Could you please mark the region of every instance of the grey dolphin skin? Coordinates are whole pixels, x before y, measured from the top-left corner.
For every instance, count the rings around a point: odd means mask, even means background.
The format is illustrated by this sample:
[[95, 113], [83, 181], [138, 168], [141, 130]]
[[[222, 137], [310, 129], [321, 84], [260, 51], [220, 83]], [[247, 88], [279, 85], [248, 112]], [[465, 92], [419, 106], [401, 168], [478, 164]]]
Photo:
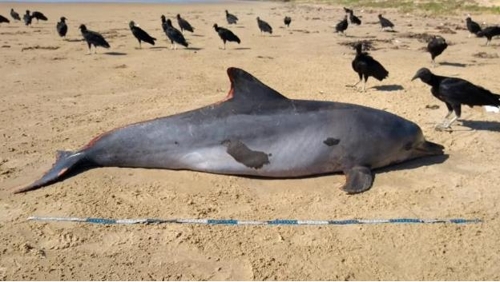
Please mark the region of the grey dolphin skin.
[[56, 162], [50, 170], [40, 179], [28, 186], [16, 191], [18, 193], [40, 188], [62, 180], [90, 168], [105, 167], [156, 168], [178, 170], [190, 170], [221, 174], [278, 178], [293, 178], [337, 172], [345, 173], [347, 180], [342, 189], [348, 193], [359, 193], [371, 188], [373, 180], [373, 169], [421, 157], [443, 154], [443, 146], [425, 140], [421, 130], [416, 124], [388, 112], [357, 105], [323, 101], [291, 100], [270, 88], [245, 71], [237, 68], [229, 68], [227, 72], [231, 83], [231, 88], [226, 99], [221, 102], [190, 111], [170, 116], [133, 124], [104, 133], [76, 152], [59, 151]]

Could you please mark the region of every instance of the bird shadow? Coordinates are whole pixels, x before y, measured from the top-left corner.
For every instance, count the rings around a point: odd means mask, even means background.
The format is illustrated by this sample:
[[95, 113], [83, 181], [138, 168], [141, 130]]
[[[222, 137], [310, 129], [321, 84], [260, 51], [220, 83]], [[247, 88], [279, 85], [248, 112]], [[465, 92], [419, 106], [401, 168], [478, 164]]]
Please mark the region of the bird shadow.
[[127, 53], [121, 52], [104, 52], [106, 53], [101, 53], [103, 54], [113, 56], [122, 56], [127, 55]]
[[392, 33], [398, 33], [398, 31], [390, 29], [386, 29], [382, 31]]
[[193, 34], [190, 36], [197, 37], [204, 37], [204, 35], [198, 34]]
[[251, 50], [251, 48], [247, 47], [238, 47], [236, 48], [232, 49], [234, 50]]
[[382, 85], [370, 87], [379, 91], [388, 91], [386, 92], [395, 91], [404, 90], [403, 86], [402, 85], [393, 84], [389, 85]]
[[439, 65], [444, 66], [461, 67], [462, 67], [462, 68], [467, 66], [467, 64], [460, 63], [448, 62], [440, 62]]
[[462, 120], [461, 122], [463, 127], [464, 126], [470, 128], [474, 130], [485, 130], [489, 131], [500, 132], [500, 122], [492, 121], [487, 121], [467, 120]]
[[81, 42], [85, 40], [83, 39], [66, 39], [63, 41], [72, 42]]
[[188, 47], [184, 49], [187, 50], [196, 51], [203, 50], [203, 48], [195, 47]]
[[309, 30], [301, 29], [291, 29], [288, 31], [293, 32], [299, 32], [308, 34], [311, 33]]
[[366, 38], [363, 36], [358, 36], [350, 34], [345, 34], [344, 36], [347, 38], [352, 38], [354, 39], [359, 38], [364, 38], [362, 39]]
[[169, 49], [169, 47], [165, 46], [154, 46], [156, 47], [151, 47], [148, 49], [157, 49], [155, 50], [162, 49]]

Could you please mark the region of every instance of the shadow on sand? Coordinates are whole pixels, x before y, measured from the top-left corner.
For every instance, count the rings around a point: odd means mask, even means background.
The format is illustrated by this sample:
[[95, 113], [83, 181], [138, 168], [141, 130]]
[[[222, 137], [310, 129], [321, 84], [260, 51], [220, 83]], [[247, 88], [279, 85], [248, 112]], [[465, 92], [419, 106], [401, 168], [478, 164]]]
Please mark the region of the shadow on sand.
[[81, 42], [85, 40], [83, 39], [64, 39], [64, 41], [69, 42]]
[[153, 46], [155, 47], [151, 47], [148, 49], [158, 50], [169, 49], [169, 47], [165, 46]]
[[439, 65], [446, 66], [458, 67], [462, 67], [462, 68], [467, 66], [467, 64], [460, 63], [448, 62], [440, 62]]
[[[402, 163], [380, 168], [373, 170], [374, 184], [372, 185], [376, 185], [375, 182], [376, 175], [380, 173], [384, 173], [394, 171], [408, 170], [431, 165], [444, 163], [449, 157], [449, 155], [443, 154], [443, 155], [424, 157], [412, 160], [406, 161]], [[332, 175], [340, 175], [344, 172], [334, 172], [332, 173], [328, 173], [316, 175], [296, 177], [276, 178], [269, 178], [260, 176], [256, 176], [240, 175], [240, 177], [251, 179], [257, 179], [269, 181], [277, 181], [285, 179], [307, 179], [320, 177], [324, 177]]]
[[462, 120], [461, 122], [463, 126], [467, 127], [474, 130], [485, 130], [489, 131], [500, 132], [500, 122], [492, 121], [486, 121], [466, 120]]
[[127, 53], [121, 52], [104, 52], [106, 53], [102, 53], [106, 55], [117, 56], [122, 56], [127, 55]]
[[402, 85], [393, 84], [389, 85], [382, 85], [370, 87], [379, 91], [384, 91], [388, 92], [395, 91], [404, 90], [403, 86]]
[[404, 162], [404, 163], [397, 164], [378, 169], [375, 170], [375, 173], [383, 173], [391, 171], [398, 171], [418, 168], [423, 166], [427, 166], [431, 165], [444, 163], [449, 157], [449, 155], [445, 154], [441, 155], [425, 157], [424, 157]]

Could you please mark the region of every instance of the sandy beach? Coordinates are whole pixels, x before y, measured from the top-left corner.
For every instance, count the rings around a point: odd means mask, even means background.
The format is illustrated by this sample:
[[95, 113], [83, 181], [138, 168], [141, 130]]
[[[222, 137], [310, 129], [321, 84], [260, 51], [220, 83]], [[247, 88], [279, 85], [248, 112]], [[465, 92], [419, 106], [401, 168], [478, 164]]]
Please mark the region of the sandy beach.
[[[462, 107], [462, 121], [454, 125], [452, 132], [438, 132], [433, 128], [447, 113], [445, 105], [433, 97], [428, 86], [411, 78], [420, 67], [428, 67], [436, 74], [461, 77], [499, 94], [499, 39], [493, 39], [491, 46], [484, 47], [485, 38], [468, 38], [463, 15], [434, 17], [399, 13], [393, 10], [357, 9], [363, 25], [348, 27], [347, 36], [334, 34], [334, 26], [345, 15], [342, 7], [314, 4], [254, 2], [230, 2], [207, 4], [48, 4], [0, 3], [0, 13], [8, 18], [11, 7], [22, 15], [26, 9], [42, 11], [50, 20], [27, 27], [21, 22], [0, 25], [0, 73], [2, 88], [0, 102], [0, 280], [286, 280], [394, 280], [500, 280], [500, 114], [486, 112], [482, 107]], [[448, 157], [434, 163], [424, 160], [376, 171], [373, 187], [360, 195], [346, 195], [340, 188], [346, 180], [343, 173], [303, 179], [269, 180], [217, 175], [188, 171], [106, 168], [93, 169], [45, 188], [24, 194], [13, 194], [13, 189], [35, 181], [54, 163], [56, 150], [77, 150], [99, 134], [120, 126], [190, 110], [222, 100], [229, 90], [227, 67], [240, 67], [289, 98], [348, 102], [386, 110], [418, 123], [428, 140], [442, 144]], [[367, 218], [480, 218], [484, 223], [465, 225], [448, 224], [394, 225], [304, 226], [109, 225], [27, 221], [28, 216], [44, 216], [127, 218], [208, 218], [257, 220], [288, 219], [313, 220]], [[370, 77], [366, 94], [346, 86], [359, 80], [351, 65], [356, 52], [348, 45], [360, 40], [372, 40], [371, 54], [389, 70], [389, 78], [380, 82]], [[160, 15], [173, 19], [178, 12], [195, 27], [195, 33], [185, 35], [192, 48], [172, 50], [161, 28]], [[421, 49], [427, 45], [418, 34], [442, 34], [451, 46], [437, 59], [439, 67], [431, 68], [430, 55]], [[229, 28], [241, 38], [242, 44], [228, 43], [227, 50], [221, 50], [222, 42], [212, 27], [214, 23], [228, 28], [224, 13], [225, 8], [237, 15], [241, 22]], [[109, 50], [100, 48], [90, 56], [78, 28], [83, 22], [91, 30], [102, 33], [111, 45]], [[154, 48], [144, 43], [141, 51], [127, 26], [131, 19], [159, 40]], [[381, 32], [377, 20], [379, 12], [395, 22], [397, 32]], [[62, 15], [69, 19], [67, 41], [57, 36], [55, 24]], [[274, 27], [273, 35], [261, 35], [255, 22], [258, 15]], [[471, 14], [475, 20], [491, 25], [500, 23], [500, 16]], [[282, 22], [285, 15], [292, 16], [292, 25], [287, 29]]]

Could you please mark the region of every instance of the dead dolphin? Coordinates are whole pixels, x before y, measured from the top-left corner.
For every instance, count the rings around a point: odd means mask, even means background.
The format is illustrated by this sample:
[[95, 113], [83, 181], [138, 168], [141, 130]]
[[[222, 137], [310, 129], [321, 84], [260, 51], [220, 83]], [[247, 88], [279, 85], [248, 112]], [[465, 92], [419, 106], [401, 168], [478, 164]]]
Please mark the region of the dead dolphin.
[[242, 175], [275, 178], [289, 178], [323, 174], [343, 171], [348, 179], [342, 188], [348, 193], [360, 193], [370, 188], [373, 181], [372, 169], [378, 168], [420, 157], [443, 154], [443, 146], [425, 140], [421, 130], [416, 124], [393, 114], [381, 110], [350, 104], [332, 102], [289, 99], [264, 84], [250, 74], [238, 68], [229, 68], [227, 72], [231, 83], [231, 88], [226, 99], [221, 102], [183, 113], [125, 126], [102, 134], [76, 152], [59, 151], [54, 165], [43, 177], [32, 184], [15, 192], [17, 193], [37, 189], [62, 180], [91, 167], [115, 167], [180, 169], [232, 175]]

